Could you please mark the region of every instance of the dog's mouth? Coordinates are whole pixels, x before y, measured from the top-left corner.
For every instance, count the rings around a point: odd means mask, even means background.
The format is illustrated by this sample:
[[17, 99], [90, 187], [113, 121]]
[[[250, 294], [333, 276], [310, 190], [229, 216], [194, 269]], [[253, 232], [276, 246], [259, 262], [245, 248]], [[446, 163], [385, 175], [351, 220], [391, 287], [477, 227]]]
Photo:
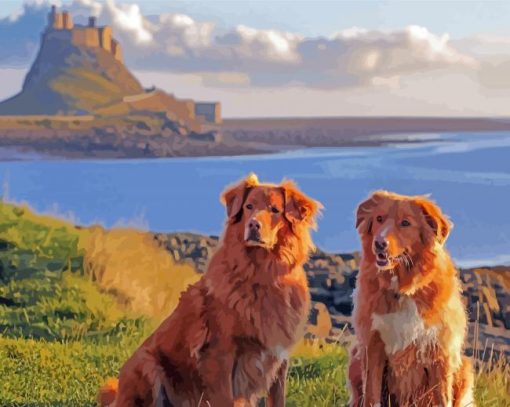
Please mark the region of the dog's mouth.
[[245, 237], [245, 242], [246, 246], [251, 247], [267, 247], [267, 241], [263, 240], [260, 234], [260, 233], [254, 231], [252, 232], [248, 232]]
[[390, 268], [393, 262], [391, 256], [390, 258], [386, 252], [380, 252], [376, 254], [376, 262], [377, 266], [381, 269], [385, 269]]
[[413, 259], [409, 253], [405, 251], [399, 255], [395, 256], [389, 256], [388, 252], [382, 251], [377, 251], [375, 254], [376, 260], [376, 264], [380, 271], [388, 270], [393, 269], [399, 264], [410, 270], [414, 265]]
[[244, 240], [246, 245], [251, 247], [253, 246], [266, 247], [266, 242], [262, 240], [259, 238], [249, 238]]

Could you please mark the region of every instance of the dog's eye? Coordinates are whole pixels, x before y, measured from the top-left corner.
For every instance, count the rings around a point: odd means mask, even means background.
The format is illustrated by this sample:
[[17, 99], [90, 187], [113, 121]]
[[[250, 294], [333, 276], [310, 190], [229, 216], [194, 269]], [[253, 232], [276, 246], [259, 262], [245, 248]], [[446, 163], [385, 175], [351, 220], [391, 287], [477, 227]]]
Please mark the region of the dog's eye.
[[271, 207], [271, 212], [275, 214], [278, 214], [279, 212], [278, 208], [274, 207]]
[[383, 217], [380, 215], [376, 217], [377, 222], [382, 223], [383, 221]]
[[253, 209], [253, 205], [251, 204], [247, 204], [246, 207], [246, 209], [250, 209], [249, 210]]
[[403, 227], [407, 227], [411, 225], [411, 224], [407, 219], [403, 219], [405, 220], [402, 220], [401, 225]]

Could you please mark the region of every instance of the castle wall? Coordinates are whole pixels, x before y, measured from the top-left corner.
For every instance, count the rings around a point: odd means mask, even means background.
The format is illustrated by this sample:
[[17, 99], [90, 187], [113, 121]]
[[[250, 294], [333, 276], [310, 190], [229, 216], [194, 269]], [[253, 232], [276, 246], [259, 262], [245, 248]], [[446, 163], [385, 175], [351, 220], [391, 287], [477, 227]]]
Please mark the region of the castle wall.
[[108, 26], [104, 26], [104, 27], [99, 28], [99, 33], [100, 47], [109, 52], [111, 52], [112, 33], [112, 29]]
[[71, 33], [71, 43], [76, 46], [91, 47], [100, 47], [112, 55], [117, 61], [122, 62], [123, 58], [121, 45], [116, 40], [112, 38], [112, 29], [110, 26], [96, 27], [96, 17], [93, 16], [89, 17], [88, 26], [74, 26], [72, 15], [66, 11], [62, 13], [57, 12], [56, 6], [52, 6], [50, 13], [48, 15], [48, 26], [46, 32], [65, 31]]
[[72, 30], [74, 26], [73, 20], [72, 17], [69, 12], [65, 11], [62, 13], [63, 27], [64, 29], [68, 30]]
[[99, 30], [94, 27], [89, 27], [75, 26], [72, 31], [72, 44], [76, 46], [95, 47], [99, 47], [100, 45]]
[[56, 30], [61, 30], [64, 28], [63, 19], [63, 15], [60, 13], [56, 13], [52, 14], [51, 28], [55, 29]]
[[150, 111], [165, 112], [173, 120], [184, 120], [189, 126], [193, 126], [195, 118], [195, 103], [193, 100], [185, 99], [185, 100], [176, 98], [174, 95], [158, 90], [152, 92], [138, 95], [124, 97], [123, 101], [129, 105], [131, 109], [138, 111]]
[[122, 62], [123, 58], [122, 57], [122, 50], [120, 45], [116, 40], [112, 39], [111, 42], [111, 52], [114, 57], [117, 61]]

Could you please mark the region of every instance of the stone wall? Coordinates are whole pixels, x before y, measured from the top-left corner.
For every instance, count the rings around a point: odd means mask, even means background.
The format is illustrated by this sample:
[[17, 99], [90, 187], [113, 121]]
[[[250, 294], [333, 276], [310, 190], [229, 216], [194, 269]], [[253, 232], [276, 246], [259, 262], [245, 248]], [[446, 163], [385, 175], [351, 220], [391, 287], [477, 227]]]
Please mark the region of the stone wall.
[[66, 31], [71, 33], [71, 42], [74, 46], [85, 47], [99, 47], [112, 54], [117, 61], [122, 62], [122, 50], [121, 46], [116, 40], [112, 38], [112, 30], [110, 26], [96, 27], [96, 17], [89, 17], [89, 24], [86, 26], [74, 26], [72, 15], [68, 11], [58, 12], [55, 6], [52, 6], [50, 13], [48, 15], [48, 23], [47, 32], [56, 31]]

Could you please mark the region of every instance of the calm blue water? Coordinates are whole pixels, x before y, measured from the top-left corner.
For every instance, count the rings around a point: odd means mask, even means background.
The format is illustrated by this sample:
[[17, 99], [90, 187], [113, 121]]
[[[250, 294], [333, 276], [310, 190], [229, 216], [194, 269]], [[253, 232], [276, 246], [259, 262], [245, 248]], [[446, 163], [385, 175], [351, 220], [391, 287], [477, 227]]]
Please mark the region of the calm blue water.
[[345, 252], [359, 249], [353, 214], [356, 206], [372, 190], [383, 188], [406, 194], [431, 194], [456, 224], [447, 244], [455, 259], [462, 265], [510, 262], [510, 134], [471, 134], [431, 135], [426, 143], [366, 148], [317, 149], [267, 156], [149, 160], [88, 160], [22, 161], [0, 162], [0, 181], [4, 186], [4, 195], [16, 202], [25, 201], [38, 210], [63, 215], [85, 224], [99, 222], [107, 226], [132, 224], [156, 231], [194, 231], [219, 235], [224, 221], [224, 211], [217, 197], [225, 186], [254, 170], [262, 181], [278, 182], [284, 177], [294, 179], [304, 191], [324, 204], [325, 210], [315, 237], [316, 244], [325, 250]]

